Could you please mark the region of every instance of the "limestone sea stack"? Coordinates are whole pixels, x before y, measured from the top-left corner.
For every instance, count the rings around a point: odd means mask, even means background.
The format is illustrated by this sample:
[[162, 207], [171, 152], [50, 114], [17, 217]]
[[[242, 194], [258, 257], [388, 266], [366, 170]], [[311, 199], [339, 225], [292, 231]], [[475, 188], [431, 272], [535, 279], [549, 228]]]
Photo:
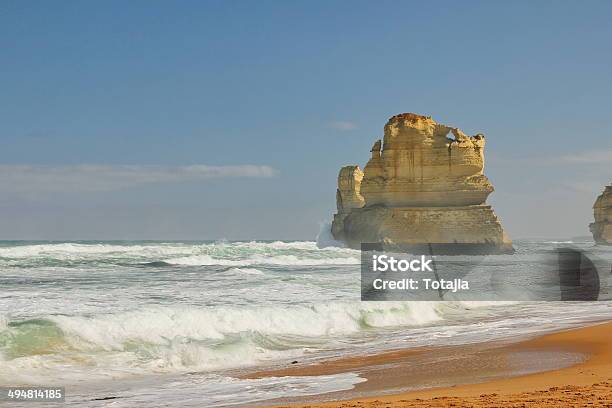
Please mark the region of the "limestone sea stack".
[[612, 245], [612, 185], [608, 185], [604, 190], [602, 194], [598, 196], [593, 206], [595, 222], [590, 224], [590, 229], [593, 235], [595, 242], [599, 244]]
[[491, 206], [484, 203], [494, 188], [483, 173], [485, 137], [481, 133], [470, 137], [457, 128], [436, 123], [431, 117], [408, 113], [391, 117], [384, 128], [384, 138], [375, 142], [371, 150], [372, 156], [363, 171], [356, 165], [343, 167], [338, 175], [337, 210], [332, 225], [332, 233], [336, 239], [344, 241], [352, 248], [360, 248], [361, 243], [377, 243], [387, 247], [419, 250], [432, 249], [439, 253], [512, 253], [514, 250]]

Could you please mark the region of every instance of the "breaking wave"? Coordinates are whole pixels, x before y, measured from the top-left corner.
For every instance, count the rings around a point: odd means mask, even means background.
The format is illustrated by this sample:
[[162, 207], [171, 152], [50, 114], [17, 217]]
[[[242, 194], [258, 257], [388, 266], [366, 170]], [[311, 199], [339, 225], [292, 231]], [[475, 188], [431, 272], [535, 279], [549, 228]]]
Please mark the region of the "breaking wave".
[[253, 256], [249, 258], [236, 260], [214, 258], [209, 255], [198, 255], [196, 256], [182, 257], [165, 260], [164, 262], [170, 265], [210, 266], [212, 265], [233, 266], [267, 265], [290, 266], [308, 266], [331, 265], [354, 265], [360, 263], [360, 259], [356, 257], [328, 258], [301, 258], [294, 255], [281, 255], [268, 257], [262, 256]]
[[231, 266], [268, 265], [303, 266], [326, 265], [351, 265], [359, 262], [359, 252], [348, 249], [330, 247], [323, 249], [318, 248], [316, 243], [311, 241], [287, 242], [280, 241], [270, 242], [221, 242], [206, 243], [147, 243], [129, 244], [89, 243], [59, 243], [9, 246], [0, 246], [0, 264], [15, 266], [62, 266], [81, 265], [88, 262], [110, 264], [145, 264], [149, 266], [183, 265], [204, 266], [212, 265]]
[[373, 328], [422, 325], [443, 319], [445, 311], [459, 305], [433, 302], [333, 302], [324, 304], [259, 307], [154, 308], [122, 313], [87, 316], [49, 316], [37, 319], [11, 321], [4, 318], [0, 319], [0, 354], [2, 361], [0, 369], [0, 382], [18, 373], [45, 375], [45, 370], [72, 367], [72, 371], [94, 364], [109, 375], [154, 372], [172, 372], [196, 369], [206, 371], [243, 366], [299, 356], [310, 348], [316, 348], [355, 333]]

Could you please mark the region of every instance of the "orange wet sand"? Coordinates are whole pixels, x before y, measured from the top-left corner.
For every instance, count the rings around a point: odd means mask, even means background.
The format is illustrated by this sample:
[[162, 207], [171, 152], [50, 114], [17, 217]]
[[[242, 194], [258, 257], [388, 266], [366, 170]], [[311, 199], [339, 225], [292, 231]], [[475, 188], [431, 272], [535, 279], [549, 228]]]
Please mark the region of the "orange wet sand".
[[[401, 350], [372, 356], [345, 358], [308, 366], [290, 367], [280, 370], [258, 373], [249, 377], [296, 375], [321, 375], [345, 372], [356, 372], [369, 381], [356, 385], [356, 390], [362, 389], [372, 396], [319, 403], [282, 404], [277, 406], [308, 407], [378, 408], [415, 407], [560, 407], [572, 406], [583, 407], [612, 407], [612, 322], [545, 335], [537, 338], [490, 349], [483, 356], [505, 362], [511, 354], [524, 352], [536, 356], [540, 353], [582, 353], [586, 357], [584, 361], [565, 368], [507, 378], [502, 378], [470, 384], [479, 381], [478, 364], [471, 366], [460, 359], [449, 362], [446, 370], [459, 385], [384, 395], [386, 384], [392, 384], [392, 388], [399, 388], [403, 383], [418, 383], [414, 370], [404, 377], [402, 364], [417, 357], [422, 353], [430, 353], [432, 349]], [[432, 372], [423, 369], [424, 376], [431, 376]], [[477, 352], [474, 358], [480, 358]], [[425, 377], [422, 383], [428, 383]]]

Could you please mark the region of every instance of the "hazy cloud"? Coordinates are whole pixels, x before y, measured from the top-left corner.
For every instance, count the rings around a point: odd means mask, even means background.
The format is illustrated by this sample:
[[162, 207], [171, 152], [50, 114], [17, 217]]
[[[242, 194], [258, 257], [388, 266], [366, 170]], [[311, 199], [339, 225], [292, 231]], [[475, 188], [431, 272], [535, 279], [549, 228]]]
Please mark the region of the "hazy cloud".
[[562, 183], [561, 182], [559, 186], [562, 191], [566, 192], [568, 191], [572, 193], [589, 195], [594, 202], [594, 197], [604, 189], [605, 185], [608, 184], [607, 180], [602, 180], [601, 182], [590, 180], [569, 180]]
[[277, 172], [271, 166], [251, 165], [221, 166], [195, 165], [183, 166], [135, 165], [105, 165], [84, 164], [80, 165], [0, 165], [0, 192], [18, 192], [37, 193], [42, 192], [95, 191], [108, 191], [138, 185], [148, 184], [173, 183], [192, 181], [201, 181], [217, 178], [265, 178], [274, 176]]
[[348, 131], [353, 130], [358, 128], [357, 124], [353, 122], [347, 121], [336, 121], [331, 123], [330, 122], [330, 127], [337, 130], [344, 131]]
[[605, 166], [612, 165], [612, 149], [603, 149], [599, 150], [594, 150], [580, 151], [553, 156], [519, 157], [521, 158], [504, 157], [497, 155], [489, 155], [490, 162], [515, 165], [520, 164], [551, 166], [580, 165]]
[[612, 164], [612, 150], [607, 150], [603, 150], [578, 152], [574, 154], [571, 154], [560, 156], [557, 160], [558, 163], [572, 164], [572, 163], [579, 164], [602, 164], [607, 163]]

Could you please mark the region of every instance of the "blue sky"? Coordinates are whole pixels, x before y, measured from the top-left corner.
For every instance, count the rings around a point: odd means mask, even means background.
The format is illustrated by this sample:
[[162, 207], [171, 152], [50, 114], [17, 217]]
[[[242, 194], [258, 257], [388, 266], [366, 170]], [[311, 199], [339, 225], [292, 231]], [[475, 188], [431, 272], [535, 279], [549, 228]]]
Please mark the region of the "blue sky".
[[497, 188], [489, 200], [513, 237], [587, 235], [595, 197], [611, 179], [612, 136], [612, 51], [612, 3], [607, 1], [471, 2], [433, 2], [129, 1], [82, 2], [76, 1], [0, 1], [0, 239], [312, 239], [335, 209], [335, 182], [339, 166], [354, 163], [363, 166], [388, 117], [406, 111], [432, 115], [437, 121], [459, 127], [468, 133], [483, 132], [487, 137], [485, 172]]

